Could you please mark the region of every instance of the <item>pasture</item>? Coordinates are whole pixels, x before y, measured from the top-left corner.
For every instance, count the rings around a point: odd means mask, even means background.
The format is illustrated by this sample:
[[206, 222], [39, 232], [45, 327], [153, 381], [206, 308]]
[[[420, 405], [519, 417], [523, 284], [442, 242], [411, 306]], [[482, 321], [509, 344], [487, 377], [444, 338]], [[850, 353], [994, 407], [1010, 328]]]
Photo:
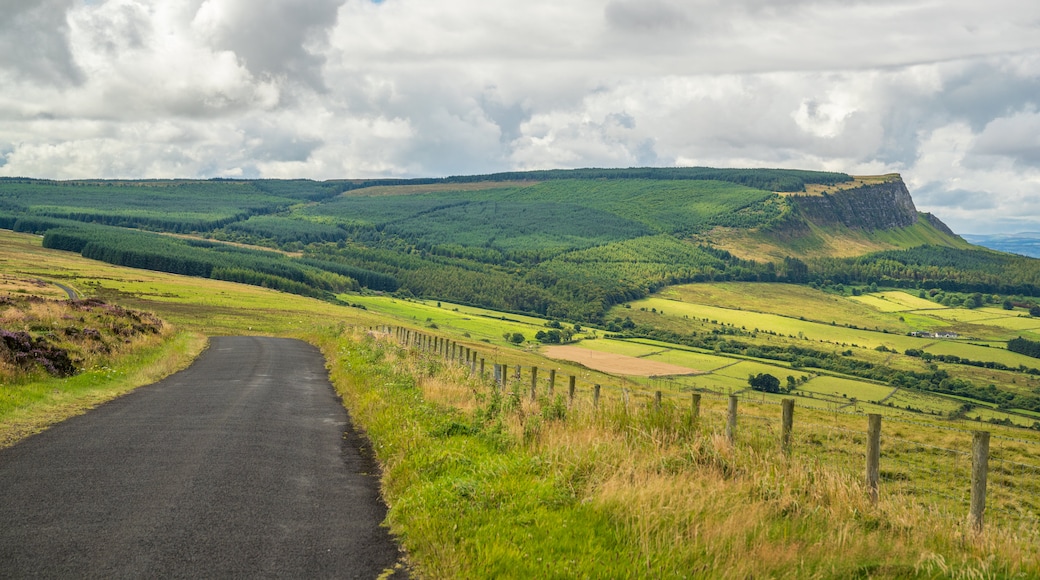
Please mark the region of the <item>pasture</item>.
[[799, 387], [797, 391], [836, 396], [849, 400], [854, 399], [864, 402], [873, 402], [880, 401], [891, 394], [895, 389], [889, 386], [885, 386], [872, 383], [825, 375], [818, 375]]
[[[812, 342], [821, 342], [839, 346], [857, 345], [872, 348], [882, 345], [902, 351], [908, 348], [920, 348], [926, 343], [921, 339], [900, 334], [848, 328], [838, 323], [816, 322], [794, 316], [785, 316], [663, 299], [654, 297], [632, 302], [630, 307], [637, 309], [654, 310], [662, 315], [677, 319], [688, 318], [731, 326], [748, 331], [759, 330], [775, 332], [783, 336], [794, 337]], [[810, 309], [805, 309], [806, 318], [813, 315]], [[801, 309], [794, 304], [791, 309], [797, 312]]]
[[417, 327], [435, 328], [448, 333], [501, 346], [511, 345], [502, 337], [506, 333], [519, 333], [532, 342], [537, 331], [547, 331], [546, 320], [525, 315], [506, 313], [446, 302], [413, 299], [409, 300], [387, 296], [346, 294], [339, 296], [343, 301], [363, 306], [373, 313], [388, 315]]

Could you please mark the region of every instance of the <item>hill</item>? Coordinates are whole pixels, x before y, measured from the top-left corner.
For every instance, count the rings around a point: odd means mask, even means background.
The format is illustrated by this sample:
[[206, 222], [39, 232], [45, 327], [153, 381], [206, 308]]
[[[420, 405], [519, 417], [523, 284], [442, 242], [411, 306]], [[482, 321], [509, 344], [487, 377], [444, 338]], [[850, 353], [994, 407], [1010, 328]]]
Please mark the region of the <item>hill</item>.
[[[93, 181], [61, 182], [24, 179], [0, 179], [0, 227], [45, 234], [45, 245], [117, 264], [248, 283], [334, 300], [337, 294], [364, 288], [600, 324], [609, 307], [673, 284], [706, 281], [772, 281], [834, 283], [835, 260], [924, 247], [971, 253], [973, 248], [933, 216], [919, 213], [899, 175], [855, 177], [839, 173], [768, 169], [632, 168], [537, 171], [431, 179], [306, 181], [249, 180]], [[957, 256], [958, 269], [935, 269], [937, 277], [918, 277], [922, 269], [903, 269], [913, 284], [975, 283], [993, 273], [965, 274], [972, 257]], [[1037, 284], [1032, 268], [1016, 267], [1008, 280], [1022, 294]], [[858, 267], [862, 279], [843, 277], [844, 283], [877, 282], [877, 268]], [[182, 234], [180, 238], [158, 236], [141, 230]], [[899, 260], [898, 256], [879, 254], [881, 260]]]

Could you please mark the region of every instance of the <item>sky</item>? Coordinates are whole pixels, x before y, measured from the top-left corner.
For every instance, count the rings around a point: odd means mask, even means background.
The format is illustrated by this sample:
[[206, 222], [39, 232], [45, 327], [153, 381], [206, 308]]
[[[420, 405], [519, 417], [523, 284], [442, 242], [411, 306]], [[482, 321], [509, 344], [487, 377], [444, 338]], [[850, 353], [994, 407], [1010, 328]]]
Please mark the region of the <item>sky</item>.
[[58, 179], [99, 178], [312, 178], [432, 177], [545, 168], [664, 166], [767, 167], [833, 170], [858, 175], [900, 172], [920, 211], [931, 211], [960, 233], [1040, 231], [1040, 2], [1030, 0], [436, 0], [0, 0], [0, 175]]

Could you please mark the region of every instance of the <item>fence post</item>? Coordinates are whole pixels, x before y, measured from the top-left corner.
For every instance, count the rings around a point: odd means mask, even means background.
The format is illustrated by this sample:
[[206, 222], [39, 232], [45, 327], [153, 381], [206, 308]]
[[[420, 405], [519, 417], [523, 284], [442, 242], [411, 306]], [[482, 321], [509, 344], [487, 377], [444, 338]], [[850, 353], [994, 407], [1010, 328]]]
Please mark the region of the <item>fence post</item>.
[[572, 375], [569, 376], [568, 393], [568, 404], [572, 405], [574, 401], [576, 386], [576, 377]]
[[728, 411], [728, 418], [726, 432], [727, 439], [731, 444], [735, 442], [735, 437], [737, 421], [737, 406], [738, 400], [737, 395], [731, 394], [729, 396]]
[[550, 369], [549, 372], [548, 397], [552, 398], [554, 394], [554, 387], [556, 375], [556, 369]]
[[990, 432], [976, 431], [973, 434], [972, 451], [971, 493], [970, 506], [970, 522], [973, 529], [977, 533], [982, 531], [983, 525], [986, 495], [989, 450]]
[[537, 382], [538, 366], [531, 366], [530, 389], [530, 398], [533, 403], [537, 398]]
[[654, 403], [655, 407], [655, 411], [660, 411], [662, 406], [662, 391], [658, 390], [655, 393], [655, 399]]
[[593, 400], [594, 406], [598, 408], [600, 396], [601, 386], [598, 384], [594, 384]]
[[515, 366], [515, 373], [514, 377], [517, 382], [521, 379], [521, 364], [520, 366], [519, 364]]
[[503, 386], [504, 380], [504, 374], [503, 365], [498, 364], [494, 364], [494, 380], [499, 390], [501, 390]]
[[695, 421], [699, 419], [701, 400], [701, 393], [692, 393], [691, 402], [691, 411], [693, 420]]
[[781, 442], [783, 455], [790, 455], [791, 449], [792, 432], [793, 426], [793, 416], [795, 401], [794, 399], [782, 399], [782, 433]]
[[485, 360], [482, 356], [479, 361], [480, 373], [480, 377], [483, 379], [485, 376]]
[[868, 421], [866, 471], [866, 481], [871, 502], [876, 505], [878, 500], [879, 465], [880, 457], [881, 414], [868, 414]]

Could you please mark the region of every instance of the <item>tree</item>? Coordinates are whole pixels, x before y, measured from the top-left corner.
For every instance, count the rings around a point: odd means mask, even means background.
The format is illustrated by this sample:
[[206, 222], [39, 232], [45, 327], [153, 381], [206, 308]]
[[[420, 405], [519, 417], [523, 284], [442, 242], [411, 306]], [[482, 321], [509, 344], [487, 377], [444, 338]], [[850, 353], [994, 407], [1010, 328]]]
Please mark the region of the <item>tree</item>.
[[749, 375], [748, 382], [753, 390], [771, 393], [780, 393], [780, 380], [771, 374], [761, 373], [757, 375]]
[[1003, 309], [1006, 310], [1012, 310], [1014, 309], [1014, 305], [1010, 299], [1005, 299], [1003, 303]]
[[524, 342], [525, 338], [520, 332], [515, 332], [510, 335], [508, 339], [511, 343], [516, 344], [520, 344]]
[[1033, 317], [1040, 317], [1040, 306], [1034, 305], [1029, 310], [1029, 315]]
[[562, 342], [563, 336], [560, 330], [552, 329], [547, 332], [541, 330], [536, 333], [535, 338], [537, 341], [548, 344], [558, 344]]

